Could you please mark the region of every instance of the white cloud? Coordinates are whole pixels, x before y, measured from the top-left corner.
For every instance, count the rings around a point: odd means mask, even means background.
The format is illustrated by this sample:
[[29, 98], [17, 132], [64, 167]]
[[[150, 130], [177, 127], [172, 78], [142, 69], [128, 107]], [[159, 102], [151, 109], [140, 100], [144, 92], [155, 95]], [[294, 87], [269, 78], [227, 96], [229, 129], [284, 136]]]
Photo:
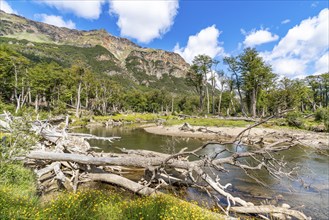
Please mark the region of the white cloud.
[[315, 64], [316, 74], [329, 73], [329, 52], [328, 52], [321, 57], [320, 58]]
[[0, 0], [0, 9], [5, 12], [11, 14], [18, 14], [18, 12], [13, 9], [6, 1], [2, 0]]
[[307, 67], [303, 61], [298, 59], [290, 59], [285, 58], [281, 59], [277, 59], [272, 62], [273, 67], [273, 71], [277, 73], [284, 73], [285, 76], [289, 76], [293, 77], [297, 75], [301, 75], [306, 72], [305, 71]]
[[70, 20], [66, 21], [60, 16], [52, 15], [42, 14], [38, 14], [34, 16], [41, 19], [40, 20], [40, 21], [48, 24], [53, 25], [60, 27], [66, 27], [71, 29], [75, 29], [76, 27], [75, 23]]
[[136, 39], [140, 42], [144, 43], [148, 43], [154, 39], [162, 37], [167, 31], [169, 31], [174, 22], [175, 17], [179, 6], [178, 0], [164, 0], [160, 1], [154, 0], [143, 0], [145, 1], [138, 0], [124, 1], [114, 0], [110, 0], [110, 14], [118, 16], [117, 26], [118, 24], [122, 36], [130, 37]]
[[[318, 15], [304, 20], [299, 24], [289, 30], [288, 32], [273, 49], [271, 52], [262, 53], [262, 56], [272, 65], [274, 70], [279, 74], [290, 76], [293, 74], [308, 74], [308, 75], [320, 70], [325, 64], [326, 54], [328, 53], [329, 47], [329, 28], [328, 30], [329, 22], [329, 11], [327, 7], [321, 11]], [[290, 64], [290, 67], [286, 66]]]
[[224, 53], [224, 48], [219, 45], [218, 38], [220, 34], [220, 31], [216, 28], [215, 24], [211, 26], [201, 30], [200, 32], [195, 35], [190, 36], [187, 43], [187, 46], [185, 47], [180, 48], [179, 44], [177, 43], [173, 51], [181, 55], [187, 62], [191, 63], [194, 57], [200, 54], [204, 54], [209, 56], [213, 58], [219, 55], [223, 55]]
[[281, 24], [285, 24], [290, 23], [291, 20], [290, 19], [286, 19], [282, 21]]
[[251, 32], [247, 33], [246, 34], [244, 30], [242, 33], [246, 35], [245, 39], [243, 43], [246, 47], [254, 47], [254, 46], [275, 41], [279, 39], [278, 35], [273, 34], [267, 30], [252, 30]]
[[56, 8], [58, 11], [63, 12], [69, 12], [74, 14], [79, 17], [81, 17], [87, 19], [98, 19], [100, 15], [102, 12], [102, 6], [105, 2], [105, 0], [98, 0], [78, 1], [68, 0], [70, 1], [62, 0], [39, 0], [35, 2], [42, 3], [43, 3]]

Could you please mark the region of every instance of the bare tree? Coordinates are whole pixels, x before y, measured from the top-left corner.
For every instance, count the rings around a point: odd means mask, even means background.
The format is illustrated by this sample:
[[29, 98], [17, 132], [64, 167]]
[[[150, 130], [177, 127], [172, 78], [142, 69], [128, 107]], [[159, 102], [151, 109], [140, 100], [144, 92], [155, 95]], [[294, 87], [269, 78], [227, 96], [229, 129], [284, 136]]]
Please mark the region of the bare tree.
[[[65, 129], [59, 130], [44, 122], [38, 120], [32, 124], [31, 132], [40, 134], [42, 139], [37, 148], [26, 155], [29, 165], [34, 167], [39, 178], [39, 182], [47, 189], [52, 186], [54, 182], [69, 190], [77, 190], [79, 184], [88, 181], [97, 181], [108, 182], [130, 190], [136, 193], [144, 195], [152, 195], [159, 194], [158, 188], [168, 185], [178, 183], [197, 187], [206, 190], [220, 208], [229, 216], [231, 212], [249, 214], [266, 215], [281, 218], [286, 215], [301, 219], [309, 219], [302, 213], [292, 209], [287, 205], [280, 207], [269, 205], [256, 205], [233, 195], [227, 190], [231, 184], [221, 185], [220, 174], [227, 171], [227, 164], [244, 170], [246, 174], [255, 179], [249, 172], [265, 169], [272, 175], [277, 178], [284, 176], [292, 177], [294, 170], [290, 170], [285, 167], [286, 163], [276, 159], [272, 154], [295, 146], [299, 143], [292, 137], [284, 139], [274, 143], [263, 143], [264, 147], [253, 151], [245, 152], [231, 151], [225, 147], [208, 156], [200, 153], [210, 144], [220, 144], [224, 146], [231, 144], [239, 145], [244, 138], [248, 138], [247, 131], [269, 120], [272, 116], [245, 129], [230, 141], [225, 143], [217, 142], [209, 142], [194, 150], [190, 151], [185, 148], [174, 154], [168, 154], [144, 150], [131, 150], [121, 149], [121, 153], [100, 153], [92, 152], [86, 139], [105, 139], [111, 141], [116, 138], [103, 138], [85, 134], [67, 133]], [[142, 168], [145, 174], [138, 183], [120, 175], [124, 172], [131, 172]], [[4, 129], [11, 130], [11, 121], [4, 117], [0, 124]], [[243, 162], [242, 158], [251, 158], [257, 165], [252, 165]], [[224, 207], [220, 202], [220, 198], [226, 198], [228, 206]], [[198, 160], [191, 160], [190, 157], [196, 157]]]

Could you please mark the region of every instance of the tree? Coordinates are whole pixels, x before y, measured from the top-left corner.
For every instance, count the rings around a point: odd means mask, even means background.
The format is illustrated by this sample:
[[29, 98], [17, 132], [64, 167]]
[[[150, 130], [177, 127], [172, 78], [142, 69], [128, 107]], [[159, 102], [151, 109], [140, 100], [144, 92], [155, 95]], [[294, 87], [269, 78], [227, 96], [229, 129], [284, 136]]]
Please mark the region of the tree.
[[217, 73], [217, 80], [219, 84], [218, 83], [219, 89], [218, 87], [219, 91], [219, 95], [218, 108], [218, 112], [219, 116], [221, 113], [221, 109], [222, 97], [224, 89], [224, 87], [228, 80], [226, 78], [224, 71], [219, 71], [215, 72]]
[[310, 87], [312, 91], [313, 101], [312, 106], [313, 104], [313, 111], [315, 111], [318, 107], [327, 106], [328, 106], [329, 96], [329, 73], [324, 73], [326, 74], [317, 75], [313, 75], [306, 77], [306, 81]]
[[242, 87], [246, 95], [247, 103], [249, 107], [249, 113], [255, 118], [257, 114], [257, 105], [258, 99], [262, 90], [268, 87], [273, 84], [276, 76], [272, 71], [271, 67], [264, 62], [262, 58], [258, 54], [258, 52], [254, 49], [246, 48], [242, 54], [238, 56], [238, 68], [241, 74], [242, 82]]
[[[7, 93], [7, 99], [10, 95], [15, 99], [16, 103], [16, 108], [15, 112], [17, 113], [24, 104], [27, 98], [26, 91], [26, 86], [27, 82], [26, 78], [27, 72], [27, 66], [30, 62], [20, 54], [6, 47], [1, 46], [0, 51], [0, 60], [2, 61], [0, 67], [0, 80], [2, 78], [4, 90], [0, 93]], [[6, 87], [9, 89], [6, 92]], [[7, 92], [12, 92], [10, 93]]]
[[77, 64], [72, 66], [72, 72], [76, 80], [78, 86], [77, 87], [77, 93], [76, 110], [76, 117], [79, 118], [80, 116], [79, 112], [81, 105], [81, 99], [82, 81], [84, 76], [86, 72], [86, 69], [81, 62], [78, 61]]
[[196, 65], [192, 65], [188, 73], [187, 74], [187, 84], [194, 87], [196, 93], [198, 94], [199, 98], [199, 111], [201, 112], [203, 109], [204, 89], [203, 88], [203, 75], [198, 72], [198, 68]]
[[[224, 72], [217, 69], [217, 65], [219, 64], [219, 61], [215, 60], [213, 60], [213, 64], [215, 65], [214, 70], [211, 71], [211, 76], [210, 78], [212, 90], [212, 114], [215, 114], [215, 99], [214, 97], [216, 88], [217, 80], [220, 81], [220, 75]], [[221, 100], [219, 102], [219, 110], [220, 108], [220, 104]], [[220, 94], [220, 99], [221, 99], [221, 95]]]
[[[194, 58], [192, 62], [193, 64], [191, 68], [192, 71], [195, 76], [196, 83], [198, 83], [200, 88], [200, 109], [202, 112], [203, 108], [203, 104], [204, 94], [206, 95], [207, 101], [207, 112], [209, 115], [210, 111], [210, 103], [209, 96], [208, 83], [207, 74], [211, 72], [211, 68], [214, 62], [211, 57], [210, 57], [206, 55], [199, 55]], [[200, 87], [201, 83], [202, 87]]]
[[224, 63], [228, 65], [228, 69], [232, 74], [235, 79], [230, 82], [234, 82], [237, 88], [238, 93], [240, 101], [240, 107], [243, 114], [244, 115], [246, 116], [245, 109], [243, 103], [243, 101], [241, 89], [241, 80], [242, 82], [239, 71], [238, 58], [239, 57], [225, 57], [224, 59]]
[[[34, 66], [29, 69], [28, 77], [29, 85], [28, 92], [32, 94], [28, 95], [31, 97], [33, 96], [35, 101], [35, 111], [38, 112], [40, 99], [44, 98], [48, 106], [51, 101], [54, 100], [56, 95], [59, 99], [60, 92], [60, 88], [57, 88], [63, 83], [63, 79], [60, 75], [63, 73], [63, 69], [56, 63], [52, 62], [48, 63], [41, 62]], [[31, 103], [31, 98], [29, 98]]]

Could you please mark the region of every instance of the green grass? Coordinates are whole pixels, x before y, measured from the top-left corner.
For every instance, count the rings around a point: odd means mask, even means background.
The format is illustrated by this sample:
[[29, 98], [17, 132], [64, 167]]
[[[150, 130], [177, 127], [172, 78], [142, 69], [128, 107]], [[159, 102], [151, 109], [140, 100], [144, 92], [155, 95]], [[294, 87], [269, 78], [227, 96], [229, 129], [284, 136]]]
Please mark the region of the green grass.
[[64, 194], [51, 201], [40, 211], [35, 215], [48, 219], [116, 219], [120, 220], [127, 219], [145, 219], [147, 220], [160, 219], [218, 219], [214, 213], [187, 202], [182, 201], [174, 197], [165, 195], [153, 197], [142, 197], [134, 196], [128, 200], [117, 193], [112, 191], [89, 190], [83, 192]]
[[174, 125], [181, 124], [185, 122], [189, 123], [190, 125], [197, 126], [208, 126], [227, 127], [245, 127], [253, 123], [249, 122], [247, 122], [243, 120], [229, 120], [210, 118], [190, 118], [188, 119], [180, 120], [176, 119], [172, 119], [165, 122], [165, 125]]
[[109, 190], [82, 190], [76, 193], [61, 192], [57, 194], [51, 195], [52, 199], [46, 198], [42, 199], [36, 195], [35, 184], [35, 178], [33, 172], [19, 164], [5, 164], [1, 163], [0, 170], [0, 219], [76, 219], [101, 219], [122, 220], [129, 219], [133, 220], [142, 219], [150, 220], [157, 219], [175, 219], [180, 220], [189, 219], [193, 220], [210, 219], [220, 219], [222, 215], [215, 213], [219, 210], [209, 210], [188, 202], [183, 201], [175, 197], [168, 195], [163, 195], [152, 197], [142, 197], [131, 194], [129, 196], [121, 194], [113, 189]]
[[39, 34], [33, 33], [24, 32], [22, 33], [18, 33], [11, 35], [7, 35], [3, 37], [12, 38], [14, 38], [20, 40], [27, 40], [32, 42], [43, 43], [50, 43], [52, 42], [50, 38], [48, 36], [41, 34], [37, 33]]
[[33, 172], [29, 170], [24, 168], [21, 164], [17, 164], [7, 163], [0, 162], [0, 219], [22, 219], [22, 215], [28, 218], [32, 217], [32, 214], [38, 205], [38, 199], [36, 196], [36, 189], [35, 178]]
[[132, 113], [130, 114], [120, 114], [109, 116], [93, 116], [93, 119], [97, 122], [104, 122], [112, 119], [113, 120], [119, 121], [132, 122], [134, 123], [144, 121], [149, 122], [153, 122], [160, 118], [162, 119], [169, 120], [174, 118], [174, 116], [161, 116], [157, 114], [149, 113]]

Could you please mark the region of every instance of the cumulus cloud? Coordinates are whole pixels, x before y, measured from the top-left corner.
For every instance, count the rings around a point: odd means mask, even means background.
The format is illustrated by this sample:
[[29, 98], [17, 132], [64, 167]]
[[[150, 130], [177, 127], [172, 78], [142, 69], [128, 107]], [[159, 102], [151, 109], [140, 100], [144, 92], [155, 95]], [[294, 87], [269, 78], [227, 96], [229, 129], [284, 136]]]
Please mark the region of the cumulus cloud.
[[5, 12], [11, 14], [18, 14], [17, 11], [14, 10], [6, 1], [2, 0], [0, 0], [0, 9]]
[[244, 31], [241, 32], [246, 35], [245, 39], [243, 43], [246, 47], [254, 47], [254, 46], [263, 44], [275, 41], [279, 39], [279, 36], [274, 34], [273, 34], [267, 30], [252, 30], [251, 32], [247, 33]]
[[40, 21], [48, 24], [60, 27], [66, 27], [71, 29], [75, 29], [76, 27], [75, 23], [70, 20], [66, 21], [60, 16], [52, 15], [42, 14], [38, 14], [34, 16], [40, 19]]
[[316, 74], [329, 73], [329, 52], [326, 53], [322, 56], [320, 58], [317, 62], [316, 60], [315, 66], [316, 72], [315, 72]]
[[89, 1], [91, 0], [85, 1], [75, 1], [55, 0], [57, 1], [51, 0], [39, 0], [38, 3], [43, 3], [55, 8], [60, 11], [73, 13], [74, 14], [79, 17], [81, 17], [87, 19], [98, 19], [102, 11], [102, 6], [105, 2], [105, 0], [97, 0]]
[[286, 19], [282, 21], [281, 24], [285, 24], [290, 23], [290, 19]]
[[174, 22], [174, 19], [177, 13], [179, 6], [178, 0], [171, 0], [173, 1], [166, 0], [160, 1], [152, 0], [143, 0], [145, 1], [138, 0], [124, 1], [114, 0], [110, 0], [110, 14], [118, 17], [117, 25], [119, 26], [122, 36], [130, 37], [136, 39], [140, 42], [144, 43], [148, 43], [156, 38], [160, 38], [168, 31], [169, 31]]
[[[268, 61], [279, 74], [290, 76], [292, 75], [311, 74], [323, 68], [326, 62], [329, 46], [329, 32], [328, 28], [329, 24], [329, 11], [327, 7], [321, 11], [318, 15], [304, 20], [299, 24], [290, 29], [288, 32], [273, 49], [273, 51], [262, 53], [264, 59]], [[305, 72], [307, 71], [314, 71], [312, 72]], [[291, 62], [292, 59], [295, 62]]]
[[223, 55], [224, 53], [224, 48], [219, 45], [218, 38], [221, 32], [215, 27], [217, 26], [213, 25], [204, 29], [203, 29], [198, 33], [189, 37], [186, 47], [180, 47], [178, 43], [176, 45], [173, 51], [181, 55], [187, 62], [191, 63], [194, 57], [200, 54], [204, 54], [209, 56], [213, 58], [219, 55]]
[[281, 58], [283, 59], [277, 59], [272, 62], [273, 67], [273, 71], [277, 73], [284, 73], [284, 75], [290, 77], [294, 77], [295, 75], [305, 73], [305, 71], [307, 67], [304, 61], [297, 59]]

